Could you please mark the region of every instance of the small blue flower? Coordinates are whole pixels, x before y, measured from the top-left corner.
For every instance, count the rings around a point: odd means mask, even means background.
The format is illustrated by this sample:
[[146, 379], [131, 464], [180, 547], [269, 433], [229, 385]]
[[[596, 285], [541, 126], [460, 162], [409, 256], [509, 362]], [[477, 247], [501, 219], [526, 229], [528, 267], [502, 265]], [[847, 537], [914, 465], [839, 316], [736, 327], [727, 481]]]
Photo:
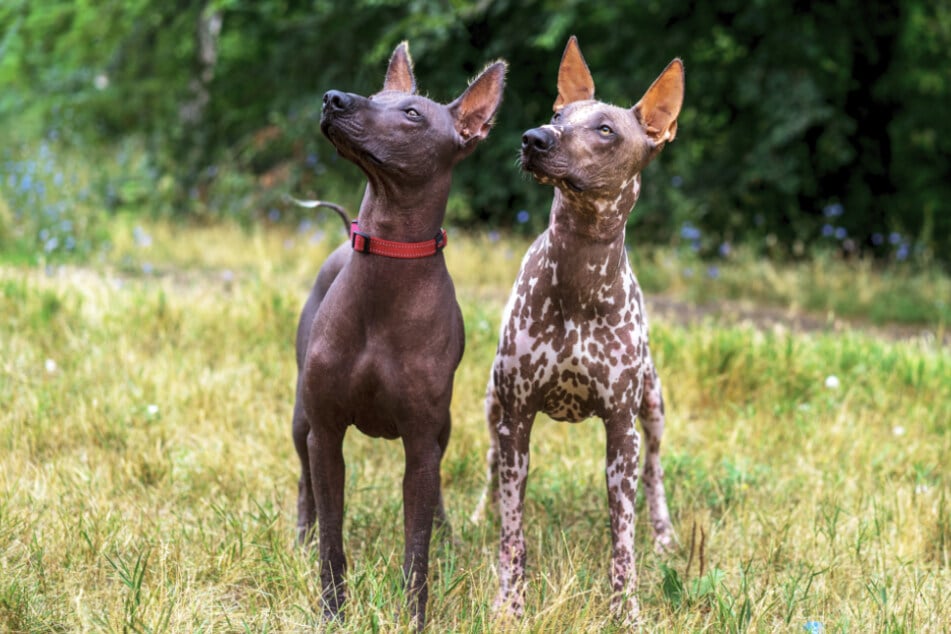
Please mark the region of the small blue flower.
[[317, 155], [314, 153], [309, 153], [305, 159], [305, 164], [310, 167], [313, 167], [317, 165], [318, 161]]
[[487, 235], [489, 241], [496, 244], [500, 239], [500, 235], [499, 231], [495, 230], [490, 230]]
[[530, 215], [528, 211], [523, 209], [518, 212], [516, 216], [516, 221], [520, 224], [524, 224], [528, 222], [530, 218]]
[[281, 215], [279, 210], [275, 208], [271, 208], [268, 213], [268, 217], [272, 222], [276, 222], [280, 219], [280, 215]]
[[873, 245], [879, 246], [884, 243], [884, 236], [880, 233], [877, 232], [872, 234], [871, 238]]
[[144, 262], [141, 266], [142, 272], [146, 275], [150, 275], [153, 273], [154, 269], [152, 264], [148, 262]]
[[823, 210], [824, 216], [828, 218], [836, 218], [844, 214], [844, 209], [842, 205], [838, 203], [834, 203], [826, 206]]
[[699, 240], [702, 234], [700, 230], [687, 221], [682, 226], [680, 232], [681, 237], [686, 240], [695, 241]]
[[822, 237], [832, 237], [835, 233], [835, 229], [832, 225], [828, 224], [824, 224], [822, 228]]
[[834, 234], [836, 239], [840, 240], [844, 239], [847, 235], [847, 230], [843, 227], [837, 227]]
[[896, 252], [896, 258], [900, 261], [906, 260], [909, 254], [909, 248], [907, 244], [903, 243], [899, 246]]
[[695, 253], [700, 251], [700, 246], [701, 248], [700, 241], [698, 240], [693, 240], [690, 244], [690, 249]]
[[808, 621], [804, 623], [803, 628], [807, 634], [823, 634], [824, 630], [824, 626], [822, 622], [812, 620], [814, 621]]
[[310, 232], [313, 225], [312, 221], [308, 219], [303, 219], [299, 224], [297, 231], [302, 234]]
[[732, 248], [729, 242], [722, 242], [718, 250], [721, 257], [728, 257], [732, 251]]
[[671, 179], [671, 184], [674, 188], [678, 188], [682, 186], [683, 182], [683, 178], [682, 177], [678, 175], [674, 175]]
[[719, 268], [717, 266], [713, 265], [707, 268], [707, 276], [711, 279], [718, 279], [720, 274]]
[[152, 243], [152, 239], [150, 235], [141, 228], [141, 226], [136, 226], [133, 230], [134, 240], [138, 247], [146, 248], [150, 247]]
[[891, 232], [889, 235], [889, 244], [895, 245], [901, 242], [902, 237], [900, 233], [896, 232]]
[[56, 236], [52, 236], [45, 242], [44, 246], [44, 250], [46, 253], [50, 253], [54, 251], [59, 245], [59, 240]]

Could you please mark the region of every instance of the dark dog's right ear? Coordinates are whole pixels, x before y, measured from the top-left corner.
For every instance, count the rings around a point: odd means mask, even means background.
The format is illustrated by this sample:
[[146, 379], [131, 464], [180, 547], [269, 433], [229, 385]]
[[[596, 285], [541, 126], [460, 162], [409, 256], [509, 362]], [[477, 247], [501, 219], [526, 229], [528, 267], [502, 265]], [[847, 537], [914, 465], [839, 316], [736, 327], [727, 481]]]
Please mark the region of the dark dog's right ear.
[[412, 68], [412, 60], [409, 53], [409, 46], [407, 41], [402, 41], [395, 49], [391, 56], [385, 78], [383, 91], [397, 91], [412, 94], [416, 93], [416, 83]]
[[571, 102], [593, 99], [595, 91], [594, 82], [587, 65], [581, 53], [577, 38], [572, 34], [567, 44], [559, 68], [557, 85], [558, 95], [552, 109], [557, 112]]
[[506, 62], [500, 60], [488, 66], [469, 86], [466, 91], [448, 106], [455, 120], [455, 128], [467, 145], [474, 147], [473, 141], [479, 141], [488, 135], [495, 114], [501, 102], [507, 67]]

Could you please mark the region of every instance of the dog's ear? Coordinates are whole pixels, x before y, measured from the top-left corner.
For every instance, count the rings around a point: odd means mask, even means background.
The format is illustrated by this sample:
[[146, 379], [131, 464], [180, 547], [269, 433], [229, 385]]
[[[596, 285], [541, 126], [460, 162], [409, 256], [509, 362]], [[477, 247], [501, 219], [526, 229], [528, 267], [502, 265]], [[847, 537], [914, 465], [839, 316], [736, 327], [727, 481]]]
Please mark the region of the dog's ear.
[[473, 141], [477, 142], [487, 136], [501, 101], [505, 82], [506, 62], [500, 60], [486, 67], [479, 76], [471, 82], [466, 91], [451, 103], [448, 108], [455, 120], [455, 128], [468, 146]]
[[412, 94], [416, 93], [416, 83], [412, 68], [412, 60], [409, 51], [409, 45], [407, 41], [402, 41], [395, 49], [391, 56], [385, 78], [383, 91], [397, 91]]
[[671, 62], [652, 84], [641, 99], [632, 109], [634, 115], [638, 120], [649, 138], [658, 147], [675, 138], [677, 130], [677, 121], [683, 102], [685, 83], [684, 64], [677, 58]]
[[559, 68], [557, 85], [558, 95], [552, 109], [557, 112], [566, 105], [576, 101], [589, 100], [594, 98], [595, 89], [594, 82], [587, 65], [581, 53], [577, 38], [572, 34], [567, 44]]

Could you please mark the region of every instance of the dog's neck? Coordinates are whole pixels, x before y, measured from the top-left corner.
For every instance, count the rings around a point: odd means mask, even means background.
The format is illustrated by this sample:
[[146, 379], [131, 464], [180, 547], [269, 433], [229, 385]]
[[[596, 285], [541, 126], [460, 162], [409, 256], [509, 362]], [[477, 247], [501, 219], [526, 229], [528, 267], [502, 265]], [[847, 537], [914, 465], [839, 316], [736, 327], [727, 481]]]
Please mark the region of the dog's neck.
[[441, 228], [445, 216], [451, 178], [446, 178], [422, 188], [399, 188], [384, 185], [379, 181], [368, 182], [359, 212], [358, 219], [361, 230], [384, 239], [403, 242], [416, 242], [432, 238]]
[[612, 245], [620, 235], [623, 243], [623, 231], [631, 211], [638, 199], [640, 188], [640, 173], [632, 176], [618, 187], [605, 194], [597, 195], [593, 192], [578, 192], [559, 186], [555, 187], [550, 217], [550, 227], [557, 232], [576, 236], [579, 240]]

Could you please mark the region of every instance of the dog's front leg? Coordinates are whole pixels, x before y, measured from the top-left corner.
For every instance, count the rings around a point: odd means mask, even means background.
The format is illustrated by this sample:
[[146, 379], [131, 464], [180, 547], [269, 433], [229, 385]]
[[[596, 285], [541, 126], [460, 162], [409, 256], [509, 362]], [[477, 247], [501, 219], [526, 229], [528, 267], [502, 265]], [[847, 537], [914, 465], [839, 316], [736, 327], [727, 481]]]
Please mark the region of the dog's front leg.
[[421, 630], [425, 623], [425, 614], [428, 597], [428, 568], [429, 550], [435, 514], [440, 501], [440, 463], [442, 451], [437, 440], [403, 436], [406, 461], [403, 483], [404, 509], [404, 534], [405, 544], [403, 570], [408, 605], [414, 626]]
[[529, 462], [529, 443], [533, 416], [523, 417], [518, 422], [510, 415], [502, 413], [497, 431], [498, 453], [499, 493], [501, 525], [499, 574], [500, 590], [494, 604], [494, 611], [501, 615], [507, 614], [519, 618], [523, 615], [525, 604], [525, 583], [526, 549], [523, 528], [524, 499]]
[[318, 425], [308, 434], [307, 443], [314, 494], [316, 500], [319, 529], [319, 546], [320, 572], [324, 617], [329, 620], [336, 618], [346, 597], [345, 581], [346, 565], [342, 535], [345, 467], [343, 453], [343, 432], [324, 430]]
[[631, 412], [615, 414], [611, 420], [605, 421], [607, 432], [606, 475], [613, 549], [611, 566], [612, 610], [625, 625], [636, 625], [639, 608], [636, 595], [636, 575], [634, 545], [635, 521], [635, 507], [639, 446], [640, 440], [635, 424], [635, 415]]

